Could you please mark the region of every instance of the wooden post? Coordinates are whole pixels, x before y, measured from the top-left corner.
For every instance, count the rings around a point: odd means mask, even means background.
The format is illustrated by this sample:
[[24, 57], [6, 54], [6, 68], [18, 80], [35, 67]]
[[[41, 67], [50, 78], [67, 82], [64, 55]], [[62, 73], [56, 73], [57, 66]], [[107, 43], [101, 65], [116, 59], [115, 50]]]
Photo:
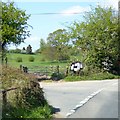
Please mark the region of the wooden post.
[[69, 71], [69, 67], [67, 65], [66, 70], [65, 76], [66, 75], [67, 77], [69, 72], [67, 71]]
[[47, 75], [47, 67], [44, 68], [46, 68], [45, 71], [46, 77]]
[[3, 90], [2, 92], [3, 100], [3, 108], [5, 108], [7, 103], [7, 91]]
[[57, 67], [57, 72], [59, 75], [59, 64]]
[[2, 92], [3, 103], [2, 104], [2, 116], [6, 115], [5, 114], [6, 107], [7, 101], [7, 93], [4, 89]]
[[8, 59], [9, 58], [5, 57], [5, 62], [7, 68]]

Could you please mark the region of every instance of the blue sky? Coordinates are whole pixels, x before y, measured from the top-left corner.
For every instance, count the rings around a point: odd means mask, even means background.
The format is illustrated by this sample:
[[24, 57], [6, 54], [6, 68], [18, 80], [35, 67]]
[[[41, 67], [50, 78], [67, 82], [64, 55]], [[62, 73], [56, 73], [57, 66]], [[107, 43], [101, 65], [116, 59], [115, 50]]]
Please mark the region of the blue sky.
[[[48, 35], [48, 34], [60, 28], [62, 29], [67, 27], [65, 26], [68, 25], [74, 21], [83, 21], [83, 13], [90, 10], [90, 5], [95, 6], [99, 4], [102, 6], [106, 5], [111, 6], [109, 5], [113, 5], [114, 8], [117, 9], [117, 0], [105, 0], [107, 1], [101, 0], [101, 2], [100, 2], [97, 0], [88, 0], [90, 1], [84, 0], [85, 1], [79, 0], [79, 2], [74, 0], [74, 2], [71, 0], [66, 1], [64, 0], [64, 2], [61, 0], [61, 2], [59, 1], [52, 1], [48, 2], [47, 0], [45, 2], [41, 0], [41, 1], [36, 0], [32, 1], [32, 0], [28, 2], [17, 0], [18, 1], [14, 1], [16, 6], [21, 9], [26, 11], [27, 14], [31, 14], [31, 16], [29, 20], [28, 19], [28, 24], [30, 24], [33, 28], [34, 29], [30, 29], [31, 36], [25, 40], [25, 43], [21, 43], [21, 45], [17, 46], [17, 48], [23, 49], [21, 48], [26, 47], [30, 44], [32, 46], [33, 50], [34, 51], [38, 49], [39, 47], [40, 40], [42, 37], [45, 41]], [[46, 15], [42, 15], [38, 13], [61, 13], [63, 14]], [[9, 49], [14, 49], [16, 48], [15, 46], [11, 45], [10, 44]], [[81, 13], [79, 14], [72, 14], [74, 13]]]

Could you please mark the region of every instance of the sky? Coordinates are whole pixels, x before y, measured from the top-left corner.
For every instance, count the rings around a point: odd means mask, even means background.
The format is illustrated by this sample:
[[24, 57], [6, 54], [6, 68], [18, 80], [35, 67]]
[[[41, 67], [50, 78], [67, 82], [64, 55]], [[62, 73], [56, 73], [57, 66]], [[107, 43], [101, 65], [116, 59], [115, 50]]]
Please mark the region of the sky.
[[[30, 44], [32, 47], [33, 51], [36, 51], [40, 46], [40, 39], [42, 38], [46, 41], [47, 36], [48, 38], [49, 33], [51, 33], [58, 29], [67, 29], [67, 27], [65, 26], [69, 25], [75, 21], [81, 21], [85, 20], [83, 18], [84, 12], [91, 11], [90, 6], [97, 6], [98, 4], [102, 6], [111, 6], [117, 10], [118, 10], [118, 1], [116, 0], [43, 0], [30, 0], [27, 2], [28, 0], [11, 0], [15, 2], [15, 6], [22, 10], [26, 10], [26, 13], [31, 15], [28, 21], [28, 25], [29, 24], [34, 28], [29, 28], [31, 36], [25, 40], [25, 43], [21, 43], [19, 46], [15, 46], [12, 44], [7, 48], [11, 49], [15, 49], [18, 48], [22, 49], [24, 46], [25, 48]], [[60, 13], [58, 14], [40, 14], [42, 13]], [[12, 1], [10, 0], [3, 0], [6, 1]], [[78, 14], [73, 14], [75, 13], [80, 13]]]

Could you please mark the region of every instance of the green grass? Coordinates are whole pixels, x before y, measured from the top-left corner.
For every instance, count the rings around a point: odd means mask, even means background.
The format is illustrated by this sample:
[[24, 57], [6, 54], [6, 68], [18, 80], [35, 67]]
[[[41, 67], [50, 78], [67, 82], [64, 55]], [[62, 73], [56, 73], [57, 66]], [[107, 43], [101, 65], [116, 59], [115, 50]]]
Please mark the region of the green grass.
[[11, 106], [9, 111], [8, 109], [4, 116], [4, 118], [44, 118], [49, 119], [47, 118], [52, 118], [52, 107], [48, 106], [50, 105], [47, 105], [43, 106], [30, 109], [29, 110], [25, 108], [20, 108], [16, 107], [18, 108], [12, 107]]
[[49, 119], [47, 118], [52, 118], [52, 108], [47, 105], [43, 106], [45, 107], [40, 107], [34, 108], [29, 110], [24, 108], [14, 108], [16, 107], [12, 108], [11, 106], [11, 108], [7, 113], [6, 111], [6, 116], [5, 114], [4, 118], [44, 118]]
[[[70, 62], [62, 61], [64, 62], [52, 61], [43, 61], [43, 56], [39, 54], [30, 54], [32, 55], [28, 54], [19, 54], [13, 53], [9, 53], [7, 54], [8, 60], [8, 64], [11, 66], [19, 68], [21, 66], [19, 65], [27, 66], [29, 70], [30, 69], [32, 71], [38, 71], [42, 69], [43, 69], [44, 72], [46, 68], [45, 67], [53, 66], [57, 66], [58, 65], [63, 68], [67, 68], [66, 67], [69, 63]], [[29, 56], [30, 58], [31, 56], [35, 58], [34, 62], [30, 62], [29, 60]], [[17, 57], [21, 57], [22, 58], [22, 62], [16, 62]]]
[[[20, 63], [21, 64], [28, 66], [37, 65], [39, 62], [40, 64], [40, 62], [42, 58], [42, 56], [40, 55], [36, 55], [30, 54], [32, 55], [28, 54], [19, 54], [11, 53], [13, 54], [9, 53], [11, 54], [7, 54], [8, 58], [8, 63], [9, 65], [13, 65], [15, 67], [19, 67]], [[33, 62], [29, 62], [29, 57], [31, 56], [35, 58], [35, 61]], [[22, 62], [16, 62], [17, 57], [21, 57], [22, 58]]]
[[64, 81], [72, 81], [70, 82], [75, 81], [79, 81], [92, 80], [101, 80], [112, 79], [116, 79], [120, 78], [120, 76], [114, 75], [110, 73], [106, 72], [102, 73], [102, 72], [98, 73], [95, 73], [87, 75], [76, 76], [74, 75], [72, 76], [70, 75], [65, 78]]

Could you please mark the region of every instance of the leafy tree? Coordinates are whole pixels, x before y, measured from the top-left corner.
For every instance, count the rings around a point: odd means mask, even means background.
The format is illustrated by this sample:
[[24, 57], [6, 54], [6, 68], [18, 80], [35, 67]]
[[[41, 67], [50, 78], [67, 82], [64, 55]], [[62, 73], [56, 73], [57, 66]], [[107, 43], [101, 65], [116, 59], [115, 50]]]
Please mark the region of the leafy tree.
[[56, 57], [57, 53], [56, 48], [55, 47], [51, 47], [47, 42], [46, 47], [47, 48], [42, 51], [42, 55], [45, 56], [43, 57], [49, 60], [57, 60], [57, 55]]
[[40, 47], [39, 52], [42, 53], [46, 48], [46, 44], [44, 39], [40, 39]]
[[[0, 42], [2, 47], [1, 50], [2, 48], [2, 53], [4, 53], [4, 50], [7, 45], [12, 43], [16, 45], [19, 45], [22, 41], [23, 43], [25, 39], [30, 36], [30, 34], [28, 28], [31, 25], [28, 25], [27, 20], [29, 19], [30, 15], [27, 15], [25, 12], [25, 11], [18, 9], [20, 8], [15, 7], [14, 2], [8, 3], [6, 3], [2, 2], [2, 22], [1, 27], [2, 31], [0, 31], [0, 33], [2, 36], [2, 38]], [[3, 54], [2, 57], [4, 57]]]
[[[60, 61], [61, 60], [65, 60], [69, 59], [69, 49], [68, 51], [69, 45], [69, 39], [67, 33], [65, 29], [59, 29], [57, 30], [52, 33], [50, 33], [47, 39], [47, 43], [50, 49], [52, 49], [53, 53], [51, 54], [54, 54], [54, 58], [52, 58]], [[49, 55], [51, 55], [50, 53]]]
[[101, 69], [106, 68], [109, 70], [112, 69], [113, 66], [117, 59], [119, 54], [119, 50], [118, 33], [118, 23], [117, 16], [116, 14], [112, 14], [114, 13], [112, 8], [103, 8], [99, 6], [95, 7], [97, 8], [91, 8], [93, 9], [89, 12], [85, 14], [84, 18], [85, 18], [84, 22], [74, 22], [72, 26], [70, 26], [70, 34], [72, 41], [73, 39], [76, 46], [77, 44], [77, 47], [81, 48], [82, 52], [85, 57], [84, 59], [87, 65], [89, 66], [96, 67]]

